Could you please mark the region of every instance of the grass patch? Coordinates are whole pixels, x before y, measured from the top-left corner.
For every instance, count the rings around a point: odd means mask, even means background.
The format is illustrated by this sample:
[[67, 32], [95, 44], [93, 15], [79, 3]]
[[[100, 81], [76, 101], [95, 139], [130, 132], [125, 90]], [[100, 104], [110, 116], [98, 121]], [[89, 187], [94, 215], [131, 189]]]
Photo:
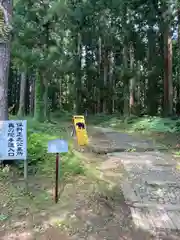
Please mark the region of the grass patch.
[[[4, 168], [0, 168], [0, 190], [1, 194], [0, 203], [0, 228], [8, 232], [20, 228], [22, 224], [25, 224], [24, 228], [31, 229], [35, 234], [37, 226], [41, 228], [45, 219], [49, 221], [50, 216], [55, 216], [59, 210], [60, 212], [65, 209], [59, 206], [61, 206], [74, 199], [74, 198], [66, 194], [67, 190], [69, 184], [75, 184], [77, 179], [86, 176], [87, 169], [83, 163], [82, 159], [76, 155], [73, 149], [73, 145], [68, 128], [70, 124], [61, 120], [53, 124], [48, 122], [40, 123], [28, 117], [27, 122], [28, 154], [28, 192], [25, 192], [25, 183], [21, 177], [23, 173], [23, 161], [18, 162], [17, 166], [5, 166]], [[47, 153], [47, 145], [48, 141], [57, 138], [64, 139], [68, 141], [69, 150], [68, 153], [62, 154], [60, 161], [59, 192], [59, 200], [58, 204], [54, 204], [54, 198], [53, 200], [54, 191], [55, 169], [55, 155]]]
[[[67, 123], [61, 120], [61, 121], [54, 123], [44, 122], [46, 123], [40, 123], [28, 117], [27, 122], [27, 130], [28, 154], [29, 174], [39, 173], [48, 174], [47, 176], [51, 176], [54, 172], [55, 164], [55, 155], [47, 153], [47, 149], [48, 141], [59, 138], [68, 141], [69, 152], [61, 155], [60, 168], [61, 178], [71, 175], [84, 174], [85, 170], [83, 165], [80, 159], [74, 154], [72, 141], [71, 141]], [[23, 162], [19, 162], [18, 166], [23, 171]]]
[[[16, 178], [12, 175], [13, 171], [8, 166], [0, 170], [0, 189], [1, 193], [0, 204], [0, 227], [3, 231], [2, 236], [8, 235], [17, 236], [21, 239], [22, 234], [29, 232], [33, 239], [41, 239], [39, 236], [46, 233], [46, 229], [54, 227], [53, 232], [55, 228], [61, 232], [68, 231], [69, 234], [73, 233], [86, 231], [84, 223], [88, 222], [89, 213], [93, 211], [92, 215], [95, 215], [98, 221], [104, 225], [102, 213], [106, 216], [113, 218], [112, 212], [123, 198], [119, 190], [119, 186], [116, 188], [117, 181], [113, 184], [107, 179], [101, 179], [100, 172], [97, 168], [104, 159], [94, 159], [92, 164], [93, 155], [84, 156], [84, 153], [80, 153], [73, 150], [73, 146], [68, 129], [69, 123], [62, 121], [55, 124], [51, 123], [40, 123], [28, 118], [28, 156], [29, 160], [28, 195], [24, 190], [24, 182]], [[62, 138], [67, 140], [69, 144], [69, 152], [63, 155], [60, 162], [59, 201], [56, 205], [53, 198], [54, 192], [54, 182], [55, 156], [47, 153], [47, 141], [57, 138]], [[81, 220], [87, 217], [87, 221]], [[58, 235], [59, 239], [61, 239], [61, 235]], [[83, 218], [77, 218], [82, 215]], [[83, 214], [87, 211], [87, 215]], [[32, 171], [36, 169], [35, 173]]]

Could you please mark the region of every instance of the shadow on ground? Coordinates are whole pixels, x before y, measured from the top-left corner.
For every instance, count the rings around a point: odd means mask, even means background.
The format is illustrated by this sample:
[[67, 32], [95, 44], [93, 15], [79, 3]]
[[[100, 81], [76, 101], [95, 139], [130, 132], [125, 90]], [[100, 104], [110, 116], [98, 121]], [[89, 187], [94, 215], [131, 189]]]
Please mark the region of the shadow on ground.
[[[58, 204], [54, 204], [52, 200], [52, 196], [48, 199], [38, 199], [38, 204], [32, 197], [19, 197], [14, 206], [11, 201], [3, 202], [1, 198], [1, 202], [0, 211], [9, 215], [8, 219], [0, 222], [1, 227], [0, 234], [0, 240], [50, 240], [48, 239], [56, 240], [80, 240], [84, 239], [91, 240], [101, 240], [105, 239], [110, 240], [139, 240], [162, 239], [166, 240], [171, 239], [178, 239], [175, 233], [167, 238], [167, 233], [161, 232], [161, 235], [165, 234], [165, 238], [159, 238], [141, 229], [136, 229], [133, 223], [129, 209], [125, 203], [118, 183], [113, 185], [100, 180], [92, 182], [86, 178], [81, 177], [74, 180], [76, 181], [67, 184], [61, 196]], [[110, 162], [106, 167], [104, 162], [102, 168], [103, 169], [108, 169], [108, 173], [110, 170]], [[53, 190], [49, 189], [50, 185], [44, 188], [44, 192], [49, 193]], [[14, 201], [14, 199], [11, 194], [11, 200]], [[111, 184], [113, 179], [111, 175]]]
[[[64, 190], [60, 196], [58, 204], [53, 203], [53, 181], [46, 178], [38, 179], [34, 176], [30, 180], [30, 192], [28, 196], [22, 192], [21, 184], [5, 179], [0, 182], [0, 190], [1, 194], [0, 201], [0, 240], [91, 240], [172, 240], [176, 240], [180, 238], [177, 232], [167, 232], [163, 229], [155, 229], [151, 232], [141, 229], [137, 229], [133, 222], [129, 208], [126, 204], [120, 187], [120, 183], [124, 175], [124, 171], [120, 162], [107, 159], [106, 155], [101, 156], [91, 153], [84, 152], [84, 161], [95, 168], [96, 173], [99, 177], [85, 176], [75, 177], [66, 182], [63, 187]], [[107, 143], [105, 138], [101, 134], [97, 136], [97, 143], [103, 138], [105, 148]]]
[[[73, 239], [77, 240], [84, 239], [95, 239], [99, 240], [104, 239], [114, 240], [125, 239], [134, 239], [141, 240], [149, 239], [147, 234], [140, 230], [134, 229], [129, 210], [125, 203], [122, 195], [119, 189], [108, 190], [104, 184], [94, 183], [88, 181], [84, 178], [79, 178], [73, 183], [67, 184], [58, 204], [56, 205], [50, 200], [45, 203], [43, 199], [41, 206], [35, 204], [34, 200], [30, 201], [30, 198], [26, 204], [30, 204], [26, 209], [23, 204], [23, 198], [19, 199], [19, 203], [12, 211], [10, 202], [4, 203], [1, 207], [1, 212], [5, 212], [3, 208], [8, 208], [5, 214], [9, 214], [8, 219], [1, 222], [0, 240], [17, 240], [50, 239], [54, 240], [58, 239], [67, 240]], [[45, 190], [49, 193], [49, 188]], [[11, 210], [13, 214], [10, 216]]]

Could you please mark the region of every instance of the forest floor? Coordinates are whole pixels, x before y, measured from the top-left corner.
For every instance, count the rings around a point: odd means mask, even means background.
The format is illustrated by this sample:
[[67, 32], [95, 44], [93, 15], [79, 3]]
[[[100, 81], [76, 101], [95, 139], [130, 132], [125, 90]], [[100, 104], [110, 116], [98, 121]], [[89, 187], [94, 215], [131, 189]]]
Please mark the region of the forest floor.
[[[39, 156], [33, 157], [34, 161], [38, 158], [38, 163], [29, 168], [29, 190], [27, 195], [24, 191], [24, 184], [22, 180], [22, 176], [16, 172], [16, 168], [10, 169], [7, 167], [0, 171], [0, 240], [51, 240], [72, 240], [79, 240], [83, 239], [92, 240], [100, 240], [104, 239], [111, 240], [141, 240], [160, 239], [155, 237], [141, 229], [137, 229], [133, 223], [129, 207], [125, 204], [124, 197], [120, 186], [125, 173], [121, 163], [113, 162], [109, 162], [106, 154], [99, 154], [83, 149], [74, 149], [69, 133], [69, 129], [70, 123], [64, 122], [56, 124], [44, 123], [46, 124], [39, 124], [29, 120], [28, 129], [28, 150], [32, 157], [35, 152]], [[57, 135], [69, 140], [70, 148], [69, 154], [63, 156], [61, 165], [60, 186], [60, 194], [59, 201], [56, 205], [53, 200], [54, 182], [54, 169], [55, 161], [53, 156], [47, 155], [47, 140], [57, 137]], [[173, 143], [172, 147], [178, 148], [178, 133], [165, 133], [153, 132], [153, 134], [140, 132], [150, 138], [157, 140], [168, 147]], [[106, 141], [103, 134], [96, 129], [89, 127], [90, 134], [95, 136], [94, 140], [98, 142], [102, 140]], [[122, 131], [122, 129], [116, 127], [117, 131]], [[177, 148], [174, 155], [178, 156]]]

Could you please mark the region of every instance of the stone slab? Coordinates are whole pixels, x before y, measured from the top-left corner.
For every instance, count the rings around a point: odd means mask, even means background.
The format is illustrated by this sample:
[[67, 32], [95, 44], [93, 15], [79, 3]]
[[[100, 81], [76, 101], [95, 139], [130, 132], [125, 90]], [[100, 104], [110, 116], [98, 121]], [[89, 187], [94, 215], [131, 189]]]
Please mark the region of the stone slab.
[[170, 185], [174, 184], [176, 188], [178, 188], [180, 181], [180, 174], [179, 176], [171, 169], [162, 169], [164, 170], [155, 169], [151, 170], [151, 169], [148, 171], [144, 171], [141, 176], [143, 177], [145, 184], [147, 184], [149, 186], [154, 184], [154, 186], [159, 185], [167, 185], [168, 188], [169, 186]]
[[169, 217], [172, 221], [175, 226], [179, 231], [180, 227], [180, 211], [168, 211], [167, 213]]
[[167, 180], [161, 181], [163, 180], [157, 180], [147, 179], [146, 182], [148, 185], [153, 185], [156, 186], [154, 185], [160, 186], [169, 185], [173, 186], [171, 185], [177, 186], [177, 185], [176, 181]]
[[152, 225], [151, 221], [149, 221], [145, 214], [146, 213], [143, 213], [140, 209], [130, 208], [133, 221], [133, 222], [137, 228], [140, 228], [146, 231], [154, 229], [155, 227], [156, 226]]
[[164, 229], [175, 230], [177, 229], [175, 225], [173, 224], [172, 219], [168, 216], [167, 211], [166, 211], [163, 209], [155, 210], [157, 209], [148, 209], [148, 211], [147, 218], [152, 220], [157, 230], [158, 229]]
[[149, 149], [165, 149], [165, 146], [156, 143], [150, 139], [142, 139], [132, 135], [126, 133], [113, 131], [112, 132], [108, 131], [107, 132], [103, 131], [108, 139], [113, 142], [115, 146], [120, 147], [125, 149], [132, 148], [148, 150]]
[[141, 200], [135, 193], [132, 189], [131, 185], [126, 182], [123, 182], [123, 184], [121, 186], [125, 200], [127, 201], [125, 202], [131, 202], [131, 204], [136, 202], [140, 202]]
[[124, 162], [122, 163], [131, 164], [146, 164], [167, 166], [172, 166], [176, 164], [175, 158], [170, 154], [166, 152], [152, 151], [148, 152], [119, 152], [109, 153], [108, 156], [113, 156], [120, 157], [118, 158]]
[[179, 229], [179, 225], [177, 223], [175, 226], [174, 221], [175, 221], [174, 216], [172, 213], [171, 217], [166, 210], [162, 209], [158, 210], [150, 209], [144, 209], [130, 208], [132, 216], [133, 221], [136, 226], [137, 227], [146, 230], [154, 231], [156, 229], [161, 229], [174, 230]]
[[127, 206], [128, 205], [135, 208], [140, 209], [148, 208], [159, 210], [163, 210], [163, 209], [167, 211], [172, 211], [172, 212], [176, 211], [180, 211], [180, 204], [175, 205], [169, 204], [160, 204], [152, 203], [148, 203], [132, 202], [134, 203], [127, 202]]
[[155, 187], [150, 185], [135, 185], [132, 189], [138, 197], [139, 198], [141, 199], [141, 203], [146, 203], [165, 204], [171, 204], [173, 205], [180, 204], [180, 190], [179, 186], [167, 186], [169, 185], [163, 186], [159, 186]]

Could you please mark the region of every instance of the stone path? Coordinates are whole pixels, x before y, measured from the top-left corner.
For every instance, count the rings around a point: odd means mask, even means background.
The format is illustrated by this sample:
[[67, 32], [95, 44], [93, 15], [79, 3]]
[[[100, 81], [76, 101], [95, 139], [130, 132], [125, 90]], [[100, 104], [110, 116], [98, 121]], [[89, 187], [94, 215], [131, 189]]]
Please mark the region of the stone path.
[[106, 128], [96, 127], [93, 129], [97, 129], [98, 132], [102, 132], [105, 136], [105, 138], [99, 137], [98, 142], [90, 141], [90, 147], [94, 152], [103, 153], [116, 152], [114, 151], [121, 152], [125, 151], [132, 149], [137, 149], [135, 150], [139, 152], [150, 151], [154, 151], [154, 149], [159, 150], [164, 150], [168, 149], [164, 146], [160, 144], [158, 144], [153, 141], [149, 139], [143, 139], [132, 136], [128, 134], [124, 133], [115, 132], [112, 128]]
[[[106, 145], [113, 143], [114, 149], [107, 154], [109, 159], [117, 159], [123, 163], [124, 168], [127, 173], [124, 181], [122, 184], [122, 188], [126, 202], [130, 207], [133, 220], [137, 227], [149, 231], [159, 231], [159, 229], [180, 231], [180, 172], [176, 168], [176, 162], [172, 155], [167, 152], [160, 152], [155, 143], [149, 140], [138, 140], [127, 134], [115, 132], [110, 129], [101, 129], [105, 136]], [[126, 149], [133, 146], [145, 149], [142, 151], [138, 151], [136, 147], [136, 152], [127, 152]], [[114, 152], [118, 148], [122, 150]], [[153, 151], [149, 149], [154, 149]]]

